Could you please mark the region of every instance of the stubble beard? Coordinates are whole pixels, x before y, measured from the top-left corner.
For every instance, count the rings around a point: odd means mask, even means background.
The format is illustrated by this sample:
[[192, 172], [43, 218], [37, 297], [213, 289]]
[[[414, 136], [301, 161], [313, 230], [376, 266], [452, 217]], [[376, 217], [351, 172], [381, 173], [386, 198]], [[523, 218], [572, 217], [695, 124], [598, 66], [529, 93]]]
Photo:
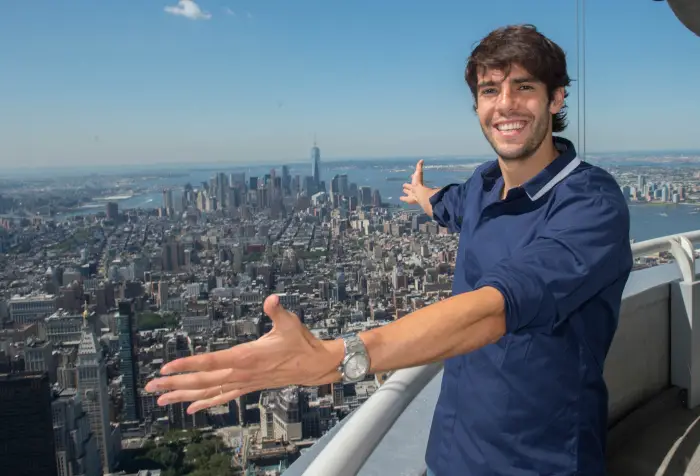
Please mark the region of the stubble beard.
[[548, 135], [549, 125], [551, 121], [551, 117], [546, 110], [538, 119], [530, 122], [529, 126], [531, 129], [530, 135], [520, 147], [512, 148], [507, 145], [503, 146], [499, 145], [493, 136], [493, 128], [490, 124], [482, 127], [482, 131], [485, 137], [497, 155], [504, 161], [508, 162], [525, 160], [532, 156], [540, 147]]

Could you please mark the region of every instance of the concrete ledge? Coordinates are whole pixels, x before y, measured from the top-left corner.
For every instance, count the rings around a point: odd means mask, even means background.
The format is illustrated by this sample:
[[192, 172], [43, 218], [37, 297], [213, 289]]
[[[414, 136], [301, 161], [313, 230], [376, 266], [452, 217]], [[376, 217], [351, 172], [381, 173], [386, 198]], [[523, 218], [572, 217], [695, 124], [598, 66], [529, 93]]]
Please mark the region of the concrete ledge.
[[614, 424], [641, 405], [670, 386], [670, 369], [671, 355], [670, 332], [670, 283], [661, 283], [624, 297], [621, 309], [618, 328], [605, 364], [604, 375], [609, 390], [609, 423]]
[[675, 387], [664, 392], [630, 415], [609, 432], [608, 453], [608, 468], [609, 476], [692, 476], [700, 475], [700, 409], [688, 410], [683, 401], [684, 392]]
[[620, 451], [624, 447], [631, 441], [649, 427], [659, 420], [663, 415], [667, 414], [673, 409], [682, 407], [683, 391], [675, 386], [664, 391], [628, 415], [628, 417], [615, 424], [610, 427], [608, 432], [607, 451], [609, 459], [615, 457]]

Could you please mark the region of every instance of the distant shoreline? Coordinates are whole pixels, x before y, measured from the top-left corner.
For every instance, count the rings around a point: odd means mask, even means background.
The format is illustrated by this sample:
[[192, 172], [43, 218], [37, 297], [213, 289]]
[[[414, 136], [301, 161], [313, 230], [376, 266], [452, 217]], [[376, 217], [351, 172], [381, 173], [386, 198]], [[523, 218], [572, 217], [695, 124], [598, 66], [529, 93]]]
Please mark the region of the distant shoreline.
[[680, 202], [676, 203], [670, 202], [647, 202], [631, 201], [631, 200], [627, 202], [629, 205], [646, 206], [693, 206], [700, 207], [700, 202]]

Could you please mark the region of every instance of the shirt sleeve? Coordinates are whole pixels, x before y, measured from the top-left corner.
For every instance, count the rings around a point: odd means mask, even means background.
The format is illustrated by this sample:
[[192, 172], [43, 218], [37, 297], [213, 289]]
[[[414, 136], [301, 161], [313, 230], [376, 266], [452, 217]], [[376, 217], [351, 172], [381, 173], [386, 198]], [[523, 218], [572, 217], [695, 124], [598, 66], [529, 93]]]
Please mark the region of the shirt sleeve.
[[616, 190], [586, 190], [581, 193], [572, 194], [553, 206], [543, 233], [534, 241], [512, 256], [501, 261], [484, 275], [475, 288], [489, 286], [498, 289], [504, 297], [506, 316], [506, 333], [512, 333], [525, 329], [543, 328], [551, 331], [567, 319], [571, 314], [606, 288], [621, 278], [627, 279], [631, 270], [633, 261], [629, 236], [629, 211], [626, 202], [615, 184]]
[[447, 228], [451, 232], [460, 232], [465, 204], [464, 200], [469, 182], [469, 180], [461, 184], [451, 184], [444, 187], [436, 193], [429, 199], [433, 210], [433, 219], [441, 226]]

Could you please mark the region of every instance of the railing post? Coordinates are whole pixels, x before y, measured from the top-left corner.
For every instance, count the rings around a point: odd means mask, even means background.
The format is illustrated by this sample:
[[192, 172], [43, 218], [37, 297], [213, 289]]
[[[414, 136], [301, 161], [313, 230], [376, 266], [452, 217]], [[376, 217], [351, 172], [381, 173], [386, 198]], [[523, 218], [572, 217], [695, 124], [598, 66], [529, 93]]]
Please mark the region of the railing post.
[[687, 390], [687, 405], [689, 409], [700, 405], [700, 284], [695, 273], [695, 262], [693, 245], [686, 237], [680, 236], [671, 240], [671, 251], [681, 271], [682, 280], [671, 283], [671, 384]]
[[685, 236], [675, 236], [669, 240], [671, 252], [680, 269], [683, 281], [690, 282], [695, 281], [695, 253], [693, 243]]

